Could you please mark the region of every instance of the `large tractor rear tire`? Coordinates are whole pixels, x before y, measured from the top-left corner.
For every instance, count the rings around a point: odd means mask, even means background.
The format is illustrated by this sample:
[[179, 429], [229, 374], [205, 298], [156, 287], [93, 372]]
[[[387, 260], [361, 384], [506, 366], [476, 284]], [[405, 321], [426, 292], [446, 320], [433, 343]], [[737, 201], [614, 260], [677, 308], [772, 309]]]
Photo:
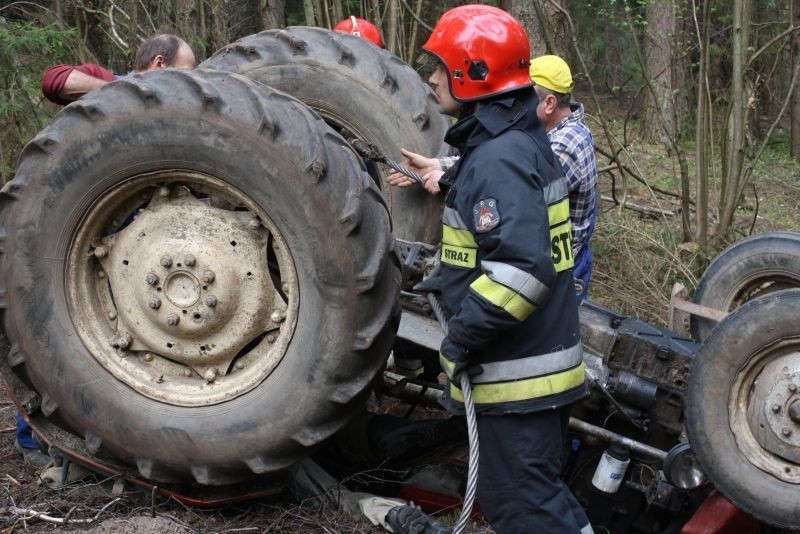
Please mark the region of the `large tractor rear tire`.
[[381, 371], [392, 345], [398, 321], [399, 270], [386, 205], [355, 152], [320, 117], [292, 97], [236, 74], [197, 70], [155, 72], [127, 77], [92, 93], [63, 109], [24, 149], [15, 178], [2, 189], [2, 279], [11, 369], [40, 393], [43, 415], [85, 438], [86, 448], [100, 458], [109, 455], [137, 468], [141, 477], [160, 483], [224, 485], [283, 471], [343, 426], [364, 405], [372, 379]]
[[741, 509], [761, 520], [782, 528], [800, 528], [800, 322], [800, 290], [794, 289], [768, 294], [741, 306], [722, 321], [704, 341], [695, 357], [688, 385], [685, 405], [686, 427], [690, 442], [708, 477], [721, 492]]
[[[200, 65], [205, 68], [237, 73], [250, 77], [294, 96], [316, 111], [336, 129], [374, 145], [387, 157], [401, 161], [400, 147], [426, 155], [444, 155], [446, 148], [443, 139], [449, 123], [439, 111], [435, 96], [416, 72], [394, 55], [359, 37], [315, 27], [291, 27], [286, 29], [266, 31], [243, 38], [221, 49]], [[384, 185], [382, 189], [392, 215], [395, 236], [400, 239], [436, 244], [439, 239], [441, 201], [418, 187], [394, 188]]]

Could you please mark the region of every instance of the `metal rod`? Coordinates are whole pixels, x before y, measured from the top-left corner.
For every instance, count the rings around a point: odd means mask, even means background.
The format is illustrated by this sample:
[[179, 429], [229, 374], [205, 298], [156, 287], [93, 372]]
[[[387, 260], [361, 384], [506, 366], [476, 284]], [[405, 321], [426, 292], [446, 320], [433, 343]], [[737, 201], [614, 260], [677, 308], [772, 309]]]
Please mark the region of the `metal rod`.
[[571, 417], [569, 421], [569, 429], [576, 430], [598, 437], [610, 443], [614, 443], [622, 445], [634, 452], [648, 456], [661, 461], [667, 456], [667, 452], [626, 437], [598, 426], [593, 425], [581, 420]]

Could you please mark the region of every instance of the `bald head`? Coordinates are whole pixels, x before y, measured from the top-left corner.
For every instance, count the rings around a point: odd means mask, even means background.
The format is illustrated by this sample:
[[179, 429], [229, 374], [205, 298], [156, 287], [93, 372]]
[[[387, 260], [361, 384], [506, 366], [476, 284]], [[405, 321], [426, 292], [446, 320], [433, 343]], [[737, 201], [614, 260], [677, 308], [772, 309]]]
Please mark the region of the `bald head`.
[[159, 33], [150, 37], [137, 48], [134, 58], [134, 71], [141, 72], [164, 68], [186, 68], [190, 69], [196, 67], [196, 59], [190, 46], [182, 38], [170, 33]]

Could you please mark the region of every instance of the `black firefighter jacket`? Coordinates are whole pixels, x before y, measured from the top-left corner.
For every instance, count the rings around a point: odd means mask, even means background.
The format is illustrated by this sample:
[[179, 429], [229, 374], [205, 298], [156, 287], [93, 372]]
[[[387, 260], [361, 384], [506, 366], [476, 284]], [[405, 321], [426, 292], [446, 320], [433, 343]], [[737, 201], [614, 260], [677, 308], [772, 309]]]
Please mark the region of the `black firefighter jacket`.
[[[534, 114], [538, 100], [532, 89], [522, 89], [479, 104], [475, 113], [452, 126], [444, 140], [461, 150], [461, 162], [444, 176], [444, 184], [449, 187], [445, 201], [440, 275], [441, 301], [448, 320], [448, 334], [442, 344], [440, 362], [449, 377], [458, 361], [481, 364], [482, 373], [472, 378], [473, 399], [478, 412], [491, 414], [532, 412], [571, 403], [587, 394], [572, 269], [573, 264], [566, 179], [551, 150], [544, 129]], [[452, 412], [463, 413], [463, 392], [451, 381], [442, 402]]]

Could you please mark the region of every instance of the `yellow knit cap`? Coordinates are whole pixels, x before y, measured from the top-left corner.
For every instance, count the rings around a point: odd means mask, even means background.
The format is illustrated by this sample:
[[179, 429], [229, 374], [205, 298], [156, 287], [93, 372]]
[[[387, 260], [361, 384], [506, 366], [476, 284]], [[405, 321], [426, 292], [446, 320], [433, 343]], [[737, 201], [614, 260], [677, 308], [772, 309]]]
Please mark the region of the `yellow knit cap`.
[[574, 85], [570, 69], [566, 62], [560, 56], [550, 55], [545, 55], [534, 58], [530, 62], [530, 78], [535, 84], [543, 87], [558, 93], [566, 94], [570, 94]]

